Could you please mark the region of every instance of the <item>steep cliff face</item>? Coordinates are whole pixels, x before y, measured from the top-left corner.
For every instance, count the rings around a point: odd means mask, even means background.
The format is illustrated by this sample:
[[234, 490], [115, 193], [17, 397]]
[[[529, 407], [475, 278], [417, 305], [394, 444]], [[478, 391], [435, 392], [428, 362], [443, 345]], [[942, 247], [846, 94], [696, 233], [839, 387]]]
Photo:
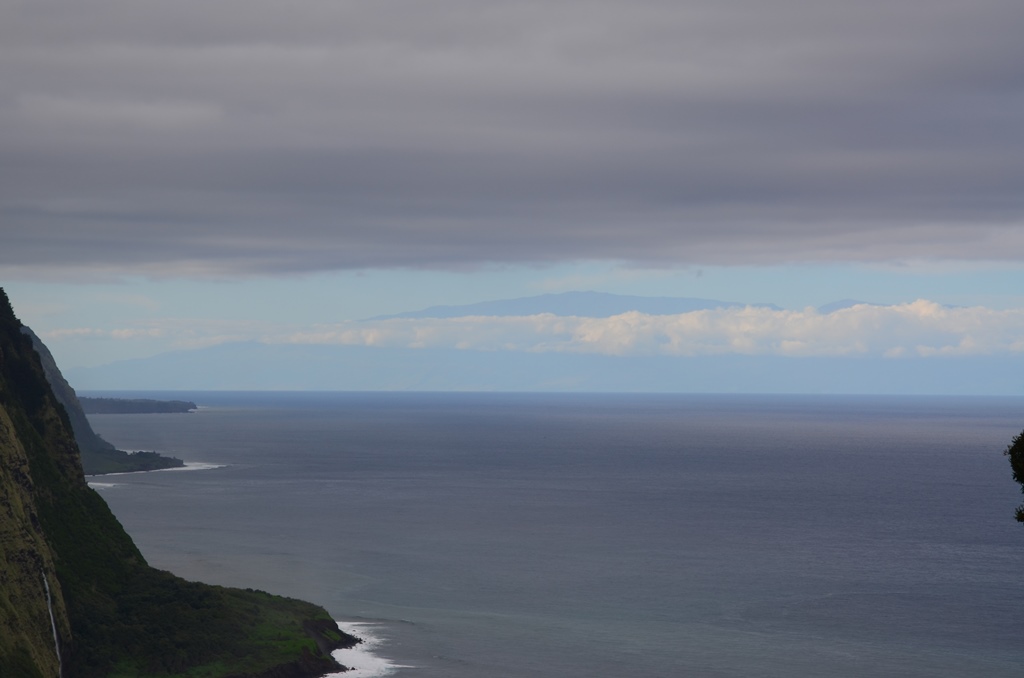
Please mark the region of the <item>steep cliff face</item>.
[[99, 495], [87, 486], [69, 418], [49, 387], [39, 357], [14, 314], [5, 293], [0, 288], [0, 676], [24, 678], [89, 678], [103, 676], [180, 676], [200, 666], [205, 676], [264, 676], [283, 670], [310, 677], [339, 668], [323, 650], [355, 643], [355, 639], [330, 628], [328, 614], [320, 607], [259, 592], [234, 590], [188, 582], [149, 566]]
[[72, 669], [78, 659], [88, 656], [77, 642], [79, 634], [75, 622], [91, 604], [108, 604], [121, 585], [146, 563], [100, 497], [87, 486], [68, 416], [50, 389], [30, 339], [23, 334], [5, 293], [0, 290], [0, 453], [2, 457], [2, 530], [5, 537], [0, 544], [3, 565], [2, 594], [4, 601], [0, 625], [13, 631], [2, 636], [14, 645], [6, 655], [21, 663], [30, 655], [41, 676], [57, 676], [69, 661]]
[[79, 450], [83, 468], [86, 474], [96, 474], [150, 470], [183, 466], [182, 460], [153, 453], [133, 455], [117, 449], [94, 432], [75, 391], [63, 376], [52, 355], [40, 339], [27, 326], [21, 326], [21, 332], [29, 337], [38, 356], [45, 376], [56, 399], [65, 409]]
[[[39, 501], [48, 503], [54, 490], [81, 473], [73, 462], [73, 444], [59, 435], [60, 416], [38, 384], [30, 358], [31, 344], [21, 335], [5, 294], [0, 289], [0, 676], [58, 676], [62, 662], [56, 648], [72, 641], [68, 614], [55, 564], [55, 555], [45, 535], [42, 514], [52, 512]], [[35, 480], [37, 471], [48, 478], [60, 479], [53, 489], [40, 488]]]
[[54, 570], [53, 557], [39, 526], [39, 517], [33, 498], [33, 488], [27, 455], [17, 438], [12, 421], [5, 408], [0, 406], [0, 548], [0, 675], [7, 676], [58, 676], [59, 662], [52, 631], [46, 592], [47, 581], [53, 581], [54, 614], [58, 624], [58, 636], [66, 639], [70, 636], [67, 615]]

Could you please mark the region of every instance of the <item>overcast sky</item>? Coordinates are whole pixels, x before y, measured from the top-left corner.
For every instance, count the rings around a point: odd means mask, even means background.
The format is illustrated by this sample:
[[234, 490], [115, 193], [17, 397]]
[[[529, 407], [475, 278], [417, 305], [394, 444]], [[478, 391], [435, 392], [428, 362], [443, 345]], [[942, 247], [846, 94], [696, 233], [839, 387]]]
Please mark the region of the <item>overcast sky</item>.
[[[258, 313], [223, 307], [257, 293], [301, 332], [318, 312], [325, 323], [432, 305], [575, 288], [801, 305], [851, 297], [893, 305], [916, 300], [1006, 308], [1024, 305], [1024, 87], [1024, 5], [1018, 0], [858, 0], [504, 1], [140, 1], [0, 0], [0, 275], [21, 315], [47, 331], [89, 329], [68, 307], [93, 303], [107, 331], [161, 320], [255, 322]], [[282, 300], [301, 296], [312, 301], [299, 315]], [[114, 296], [140, 302], [105, 307], [97, 300]]]

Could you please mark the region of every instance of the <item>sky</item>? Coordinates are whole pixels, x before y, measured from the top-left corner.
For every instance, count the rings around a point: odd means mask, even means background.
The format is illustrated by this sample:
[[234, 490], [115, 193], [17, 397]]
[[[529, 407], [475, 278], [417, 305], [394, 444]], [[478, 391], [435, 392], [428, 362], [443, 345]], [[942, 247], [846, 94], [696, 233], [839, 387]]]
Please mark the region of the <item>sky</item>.
[[[689, 346], [694, 326], [713, 327], [715, 351], [832, 355], [836, 353], [1017, 355], [1024, 351], [1024, 70], [1024, 6], [1019, 1], [797, 0], [468, 1], [462, 0], [138, 2], [134, 1], [0, 0], [0, 279], [22, 320], [41, 334], [62, 366], [79, 367], [232, 341], [426, 344], [490, 350], [572, 350], [560, 337], [589, 350], [629, 353]], [[442, 304], [459, 304], [572, 290], [778, 304], [783, 310], [756, 317], [637, 319], [600, 330], [494, 318], [461, 325], [360, 324], [366, 318]], [[831, 320], [812, 309], [842, 299], [870, 302]]]

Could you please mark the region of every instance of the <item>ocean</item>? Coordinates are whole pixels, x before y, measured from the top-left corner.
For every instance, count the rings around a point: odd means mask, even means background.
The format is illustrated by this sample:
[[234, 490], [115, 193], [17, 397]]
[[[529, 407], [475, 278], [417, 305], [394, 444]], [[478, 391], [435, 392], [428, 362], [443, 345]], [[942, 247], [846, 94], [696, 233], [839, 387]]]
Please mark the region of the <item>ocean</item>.
[[91, 478], [151, 564], [192, 580], [265, 590], [316, 602], [375, 642], [355, 678], [393, 674], [397, 678], [790, 677], [1020, 676], [1024, 670], [1024, 528], [1012, 516], [1022, 498], [1002, 451], [1024, 426], [1024, 398], [436, 393], [106, 393], [101, 395], [189, 399], [202, 406], [191, 414], [89, 415], [96, 432], [123, 450], [154, 450], [190, 461], [192, 469]]

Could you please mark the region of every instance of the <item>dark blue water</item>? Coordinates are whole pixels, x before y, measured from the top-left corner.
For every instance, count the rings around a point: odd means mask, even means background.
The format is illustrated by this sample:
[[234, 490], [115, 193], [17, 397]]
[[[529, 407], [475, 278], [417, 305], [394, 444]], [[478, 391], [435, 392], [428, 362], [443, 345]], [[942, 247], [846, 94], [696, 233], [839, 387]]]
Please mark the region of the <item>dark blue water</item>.
[[1024, 399], [722, 396], [402, 394], [246, 394], [174, 393], [205, 406], [189, 415], [91, 415], [96, 430], [123, 449], [156, 449], [192, 461], [226, 464], [220, 469], [107, 477], [101, 492], [152, 564], [196, 580], [268, 590], [320, 602], [340, 619], [379, 621], [388, 643], [379, 651], [412, 668], [395, 673], [423, 678], [578, 678], [598, 676], [1019, 676], [1024, 667], [1024, 528], [1012, 520], [1020, 495], [1002, 451], [1024, 424]]

